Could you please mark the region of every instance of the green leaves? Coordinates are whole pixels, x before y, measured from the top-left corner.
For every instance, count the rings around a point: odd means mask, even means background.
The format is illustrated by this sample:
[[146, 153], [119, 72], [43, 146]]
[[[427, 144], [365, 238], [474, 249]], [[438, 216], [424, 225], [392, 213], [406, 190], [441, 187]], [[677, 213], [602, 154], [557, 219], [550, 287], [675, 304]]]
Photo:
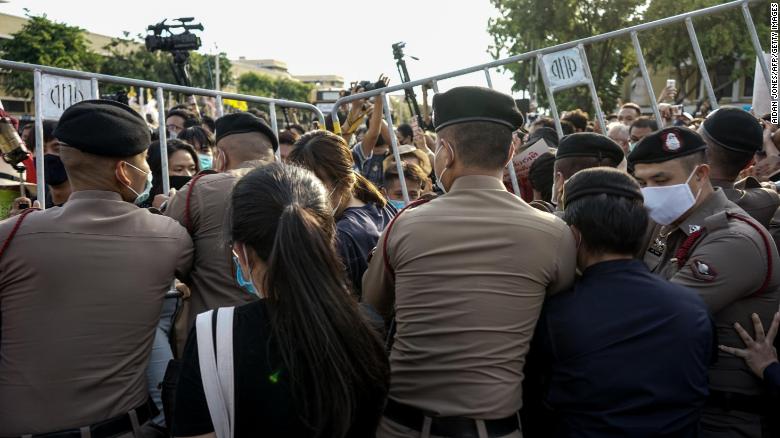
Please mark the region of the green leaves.
[[240, 93], [268, 97], [308, 102], [310, 99], [310, 94], [314, 87], [296, 80], [285, 78], [275, 78], [267, 75], [249, 72], [241, 75], [238, 80], [238, 89]]

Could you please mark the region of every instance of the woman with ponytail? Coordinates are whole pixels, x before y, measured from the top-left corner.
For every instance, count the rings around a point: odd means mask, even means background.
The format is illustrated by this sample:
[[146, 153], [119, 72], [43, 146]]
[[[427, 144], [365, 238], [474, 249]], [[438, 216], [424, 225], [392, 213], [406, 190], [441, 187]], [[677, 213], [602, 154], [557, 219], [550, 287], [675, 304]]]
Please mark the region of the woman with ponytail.
[[[342, 267], [335, 254], [335, 226], [326, 189], [313, 174], [302, 168], [276, 163], [254, 170], [239, 181], [233, 190], [229, 229], [238, 275], [248, 289], [259, 295], [261, 300], [236, 308], [233, 321], [235, 408], [234, 437], [292, 437], [353, 438], [373, 437], [380, 418], [388, 388], [389, 369], [381, 341], [362, 319], [343, 279]], [[199, 364], [196, 335], [189, 336], [177, 391], [173, 431], [175, 436], [213, 436], [214, 428], [205, 397]]]
[[350, 149], [343, 138], [327, 131], [314, 131], [306, 134], [297, 141], [288, 157], [288, 161], [312, 170], [328, 189], [333, 215], [336, 220], [338, 250], [347, 272], [347, 277], [354, 293], [360, 298], [362, 288], [362, 277], [367, 267], [369, 253], [376, 247], [380, 235], [397, 211], [389, 205], [377, 187], [364, 177], [354, 171], [354, 163]]

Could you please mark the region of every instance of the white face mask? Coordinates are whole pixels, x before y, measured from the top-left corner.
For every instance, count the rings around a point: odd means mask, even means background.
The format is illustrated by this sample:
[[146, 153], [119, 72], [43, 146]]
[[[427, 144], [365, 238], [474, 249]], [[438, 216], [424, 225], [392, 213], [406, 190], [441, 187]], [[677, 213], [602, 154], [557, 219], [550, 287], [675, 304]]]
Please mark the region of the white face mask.
[[650, 217], [657, 223], [661, 225], [669, 225], [676, 221], [685, 213], [693, 207], [701, 191], [701, 188], [695, 197], [688, 183], [698, 169], [697, 166], [689, 176], [685, 183], [662, 187], [646, 187], [641, 189], [644, 199], [644, 203], [649, 212]]

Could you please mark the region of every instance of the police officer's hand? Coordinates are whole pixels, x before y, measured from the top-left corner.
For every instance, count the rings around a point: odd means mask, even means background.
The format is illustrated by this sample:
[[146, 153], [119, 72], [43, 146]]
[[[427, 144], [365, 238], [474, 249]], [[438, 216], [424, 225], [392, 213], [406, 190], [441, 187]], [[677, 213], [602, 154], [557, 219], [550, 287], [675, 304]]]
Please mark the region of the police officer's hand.
[[765, 368], [778, 360], [776, 349], [772, 346], [780, 324], [780, 312], [775, 314], [768, 332], [765, 334], [761, 321], [758, 315], [753, 312], [752, 317], [756, 339], [754, 340], [744, 329], [738, 322], [733, 325], [735, 329], [745, 344], [747, 348], [743, 349], [719, 345], [720, 350], [733, 355], [743, 358], [752, 371], [759, 377], [763, 379], [763, 373]]

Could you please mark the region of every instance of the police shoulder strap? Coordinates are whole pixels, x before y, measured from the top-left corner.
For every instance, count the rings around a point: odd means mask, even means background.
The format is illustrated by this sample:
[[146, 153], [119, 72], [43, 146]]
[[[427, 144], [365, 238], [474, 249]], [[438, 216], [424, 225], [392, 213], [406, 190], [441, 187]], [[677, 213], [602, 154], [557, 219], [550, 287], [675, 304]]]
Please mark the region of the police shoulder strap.
[[31, 213], [35, 211], [41, 210], [37, 208], [29, 208], [21, 212], [11, 231], [0, 249], [0, 260], [5, 253], [22, 224], [25, 218]]
[[185, 214], [184, 218], [185, 222], [185, 227], [190, 234], [192, 234], [194, 230], [192, 229], [191, 208], [191, 200], [194, 189], [196, 184], [202, 177], [207, 175], [216, 174], [217, 172], [209, 170], [204, 170], [197, 174], [189, 183], [189, 188], [187, 192], [185, 206]]
[[[773, 260], [770, 241], [763, 228], [751, 218], [746, 217], [742, 215], [728, 212], [722, 212], [727, 220], [738, 220], [750, 226], [760, 235], [764, 245], [767, 262], [767, 267], [765, 276], [762, 285], [752, 296], [758, 295], [765, 291], [771, 280], [773, 272]], [[677, 264], [680, 269], [687, 263], [692, 249], [706, 233], [706, 228], [702, 227], [689, 235], [688, 237], [678, 249], [675, 254]]]
[[198, 359], [203, 387], [209, 411], [217, 438], [233, 438], [235, 426], [234, 418], [235, 414], [233, 343], [233, 323], [234, 307], [224, 307], [216, 310], [211, 310], [198, 315], [196, 321], [196, 332], [198, 351]]

